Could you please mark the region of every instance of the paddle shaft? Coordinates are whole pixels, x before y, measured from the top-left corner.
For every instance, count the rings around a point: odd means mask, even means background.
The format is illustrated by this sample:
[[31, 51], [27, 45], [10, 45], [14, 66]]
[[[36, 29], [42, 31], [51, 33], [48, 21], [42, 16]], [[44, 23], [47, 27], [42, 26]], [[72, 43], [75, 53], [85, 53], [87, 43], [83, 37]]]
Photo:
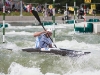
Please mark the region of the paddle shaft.
[[[46, 30], [42, 23], [41, 22], [40, 18], [37, 12], [38, 11], [32, 10], [32, 13], [39, 22], [41, 26], [42, 25], [43, 28], [46, 32]], [[52, 39], [49, 35], [48, 33], [48, 35], [49, 37], [53, 43], [56, 48], [58, 47], [54, 44], [54, 43]]]

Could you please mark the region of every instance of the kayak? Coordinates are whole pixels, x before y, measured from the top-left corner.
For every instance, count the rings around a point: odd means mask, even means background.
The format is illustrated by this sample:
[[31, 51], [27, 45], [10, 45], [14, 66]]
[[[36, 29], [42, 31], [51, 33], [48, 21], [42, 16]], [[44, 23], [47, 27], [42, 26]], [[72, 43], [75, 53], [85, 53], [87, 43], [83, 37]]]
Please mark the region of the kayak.
[[34, 52], [43, 53], [41, 52], [46, 53], [51, 53], [59, 55], [73, 57], [77, 57], [85, 55], [92, 53], [90, 52], [86, 52], [73, 50], [66, 49], [58, 48], [60, 49], [56, 48], [44, 49], [45, 48], [40, 49], [32, 48], [24, 48], [26, 49], [22, 49], [22, 51], [30, 52]]
[[[31, 52], [36, 52], [43, 53], [41, 52], [47, 53], [51, 53], [60, 55], [65, 56], [69, 56], [73, 57], [86, 55], [92, 53], [90, 52], [86, 52], [78, 51], [66, 49], [59, 48], [61, 49], [57, 48], [55, 48], [45, 49], [41, 48], [43, 49], [30, 48], [25, 48], [27, 49], [22, 49], [22, 51]], [[42, 26], [44, 30], [46, 30], [43, 25], [37, 12], [38, 11], [32, 10], [32, 13], [38, 21], [41, 26]], [[52, 42], [53, 42], [51, 38], [50, 38]], [[55, 45], [55, 47], [56, 47], [56, 46]]]

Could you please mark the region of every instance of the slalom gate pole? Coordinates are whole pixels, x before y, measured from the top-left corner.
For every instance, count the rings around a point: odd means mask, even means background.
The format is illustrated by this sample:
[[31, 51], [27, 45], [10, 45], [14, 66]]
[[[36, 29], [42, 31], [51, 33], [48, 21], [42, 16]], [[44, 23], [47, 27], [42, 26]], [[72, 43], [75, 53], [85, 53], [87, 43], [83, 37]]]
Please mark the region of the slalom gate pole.
[[55, 0], [53, 0], [53, 42], [55, 42]]
[[20, 2], [21, 7], [20, 10], [20, 16], [24, 16], [22, 14], [22, 0]]
[[76, 3], [76, 1], [74, 0], [74, 33], [75, 31], [75, 19], [76, 21], [75, 15]]
[[84, 30], [85, 32], [85, 28], [86, 16], [86, 10], [85, 12], [86, 7], [84, 3]]
[[5, 43], [5, 0], [3, 0], [3, 43]]

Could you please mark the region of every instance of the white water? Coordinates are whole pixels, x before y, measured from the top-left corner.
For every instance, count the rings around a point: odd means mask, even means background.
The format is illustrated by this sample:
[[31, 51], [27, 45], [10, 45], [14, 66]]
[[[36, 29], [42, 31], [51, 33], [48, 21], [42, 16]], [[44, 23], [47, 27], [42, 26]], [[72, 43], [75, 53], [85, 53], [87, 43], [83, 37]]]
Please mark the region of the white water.
[[[21, 52], [21, 49], [24, 48], [30, 47], [34, 47], [35, 42], [34, 44], [33, 38], [35, 41], [35, 39], [33, 36], [33, 35], [36, 30], [36, 29], [34, 31], [34, 28], [39, 28], [42, 30], [42, 28], [40, 27], [27, 26], [23, 27], [14, 27], [10, 26], [7, 30], [8, 30], [6, 33], [6, 43], [4, 44], [0, 43], [0, 51], [3, 53], [0, 53], [0, 58], [4, 60], [2, 61], [1, 59], [0, 61], [2, 65], [0, 65], [1, 67], [0, 72], [1, 70], [0, 75], [100, 75], [100, 53], [100, 42], [95, 42], [96, 40], [99, 41], [99, 38], [94, 40], [93, 40], [92, 44], [90, 39], [77, 40], [77, 38], [79, 39], [84, 37], [84, 36], [86, 36], [86, 38], [91, 36], [93, 34], [86, 35], [88, 34], [76, 33], [74, 34], [72, 26], [64, 25], [64, 27], [61, 25], [55, 28], [57, 28], [56, 32], [58, 37], [61, 33], [67, 35], [65, 39], [62, 39], [62, 41], [57, 40], [55, 43], [59, 48], [65, 48], [74, 50], [89, 51], [91, 52], [91, 54], [77, 58], [64, 57], [62, 56], [57, 55], [37, 54], [30, 54]], [[9, 52], [3, 51], [6, 49], [13, 49], [13, 51], [11, 52], [7, 51]], [[73, 39], [68, 39], [68, 37], [70, 37]], [[89, 43], [86, 41], [90, 40], [90, 42]], [[63, 32], [64, 28], [66, 32]], [[93, 35], [93, 37], [96, 37], [96, 35]], [[7, 68], [5, 67], [5, 65], [9, 67]], [[0, 33], [2, 33], [2, 31], [0, 31]], [[48, 63], [51, 62], [52, 60], [52, 63]], [[91, 39], [93, 39], [92, 36]], [[42, 64], [46, 63], [45, 64], [45, 65]], [[79, 37], [82, 36], [83, 36], [83, 37]], [[7, 61], [8, 63], [5, 62]], [[63, 38], [62, 36], [61, 38]], [[2, 42], [1, 40], [0, 42]], [[4, 66], [2, 66], [3, 64]], [[67, 30], [68, 29], [70, 30]], [[1, 34], [0, 35], [1, 37]], [[47, 62], [48, 61], [50, 62]], [[45, 66], [46, 65], [48, 66]]]
[[[47, 73], [45, 74], [41, 73], [40, 68], [35, 68], [34, 66], [30, 67], [24, 67], [21, 65], [17, 63], [13, 62], [12, 63], [9, 68], [8, 71], [8, 75], [59, 75], [61, 74]], [[91, 70], [93, 71], [89, 70], [89, 69], [88, 67], [86, 71], [79, 70], [81, 71], [78, 71], [72, 73], [70, 70], [68, 73], [64, 74], [65, 75], [99, 75], [100, 73], [100, 71], [96, 70]], [[2, 73], [1, 73], [0, 75], [7, 75]]]

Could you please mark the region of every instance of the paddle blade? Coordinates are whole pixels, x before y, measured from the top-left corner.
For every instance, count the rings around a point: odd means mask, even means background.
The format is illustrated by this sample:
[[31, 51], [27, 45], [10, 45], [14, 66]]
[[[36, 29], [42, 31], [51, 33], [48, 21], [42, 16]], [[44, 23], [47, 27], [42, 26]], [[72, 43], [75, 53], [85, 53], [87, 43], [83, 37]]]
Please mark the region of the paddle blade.
[[32, 13], [39, 22], [42, 26], [42, 24], [41, 21], [37, 12], [38, 11], [32, 10]]

